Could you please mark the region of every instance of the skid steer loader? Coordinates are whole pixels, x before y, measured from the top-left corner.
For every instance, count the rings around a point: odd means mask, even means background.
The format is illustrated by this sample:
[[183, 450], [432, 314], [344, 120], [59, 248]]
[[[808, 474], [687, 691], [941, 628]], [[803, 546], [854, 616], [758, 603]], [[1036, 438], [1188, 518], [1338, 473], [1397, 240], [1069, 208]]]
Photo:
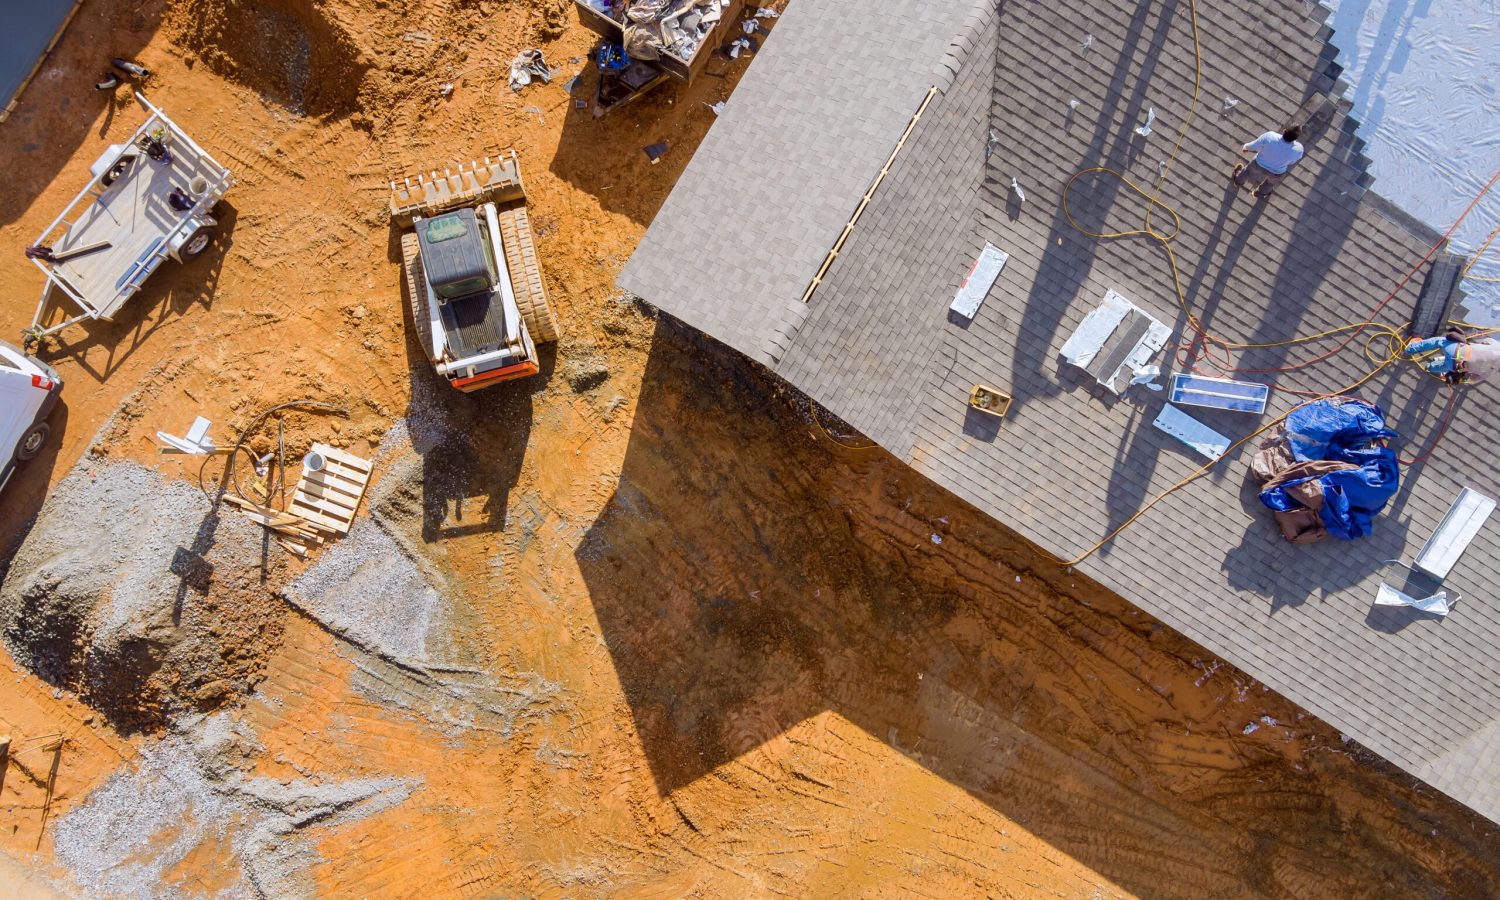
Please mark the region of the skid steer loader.
[[504, 381], [534, 375], [539, 371], [536, 346], [558, 340], [558, 326], [544, 294], [516, 153], [509, 151], [449, 170], [408, 177], [391, 182], [390, 216], [397, 225], [414, 229], [401, 237], [404, 279], [419, 342], [438, 373], [457, 389], [467, 392]]

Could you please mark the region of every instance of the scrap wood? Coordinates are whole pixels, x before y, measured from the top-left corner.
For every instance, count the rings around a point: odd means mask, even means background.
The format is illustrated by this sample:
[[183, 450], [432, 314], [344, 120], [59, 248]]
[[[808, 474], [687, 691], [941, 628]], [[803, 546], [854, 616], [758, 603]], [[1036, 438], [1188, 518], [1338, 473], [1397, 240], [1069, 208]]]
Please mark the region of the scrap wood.
[[[314, 525], [302, 516], [294, 513], [283, 512], [261, 506], [243, 498], [230, 494], [225, 496], [225, 500], [240, 510], [247, 517], [281, 536], [300, 542], [320, 543], [323, 539], [317, 532]], [[304, 546], [302, 553], [307, 552]]]
[[226, 493], [224, 500], [242, 511], [246, 516], [259, 523], [268, 526], [294, 524], [301, 518], [295, 514], [279, 511], [262, 505], [242, 497]]
[[274, 525], [268, 527], [279, 535], [298, 541], [307, 541], [315, 544], [320, 542], [324, 539], [315, 530], [293, 525]]

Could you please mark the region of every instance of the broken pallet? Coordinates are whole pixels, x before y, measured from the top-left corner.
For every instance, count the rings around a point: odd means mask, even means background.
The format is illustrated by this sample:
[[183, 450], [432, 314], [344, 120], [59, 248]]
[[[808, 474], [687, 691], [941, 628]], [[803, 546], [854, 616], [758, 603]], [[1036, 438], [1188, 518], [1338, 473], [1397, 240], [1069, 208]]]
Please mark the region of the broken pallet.
[[323, 536], [303, 517], [292, 513], [275, 510], [231, 494], [224, 497], [225, 501], [236, 507], [248, 518], [269, 530], [282, 547], [304, 559], [309, 548], [323, 542]]

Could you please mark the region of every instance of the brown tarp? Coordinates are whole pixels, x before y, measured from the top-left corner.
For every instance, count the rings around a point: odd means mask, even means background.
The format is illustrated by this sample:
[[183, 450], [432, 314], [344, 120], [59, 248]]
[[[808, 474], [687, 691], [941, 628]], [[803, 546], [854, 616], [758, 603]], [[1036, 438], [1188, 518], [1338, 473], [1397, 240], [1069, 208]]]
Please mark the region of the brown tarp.
[[1297, 462], [1287, 441], [1284, 428], [1278, 425], [1260, 445], [1250, 464], [1252, 472], [1265, 490], [1303, 479], [1314, 479], [1285, 490], [1287, 494], [1302, 504], [1302, 508], [1288, 511], [1273, 511], [1273, 515], [1285, 538], [1294, 543], [1313, 543], [1325, 539], [1327, 532], [1318, 513], [1323, 504], [1322, 485], [1316, 480], [1327, 473], [1360, 468], [1352, 463], [1329, 460]]

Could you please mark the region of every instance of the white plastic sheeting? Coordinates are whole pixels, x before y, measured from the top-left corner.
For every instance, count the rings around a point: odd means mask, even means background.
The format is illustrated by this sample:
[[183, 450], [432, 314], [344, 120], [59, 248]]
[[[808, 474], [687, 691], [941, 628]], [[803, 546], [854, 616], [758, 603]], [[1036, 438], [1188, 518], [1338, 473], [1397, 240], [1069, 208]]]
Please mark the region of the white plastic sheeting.
[[[1335, 11], [1331, 21], [1345, 79], [1350, 82], [1354, 116], [1362, 122], [1358, 135], [1367, 142], [1375, 191], [1439, 230], [1446, 230], [1500, 167], [1500, 0], [1324, 0]], [[1473, 254], [1500, 222], [1500, 188], [1498, 184], [1454, 233], [1452, 250]], [[1464, 282], [1470, 319], [1500, 325], [1500, 283], [1485, 283], [1471, 277]], [[1500, 278], [1500, 241], [1499, 237], [1470, 271], [1470, 275]]]

